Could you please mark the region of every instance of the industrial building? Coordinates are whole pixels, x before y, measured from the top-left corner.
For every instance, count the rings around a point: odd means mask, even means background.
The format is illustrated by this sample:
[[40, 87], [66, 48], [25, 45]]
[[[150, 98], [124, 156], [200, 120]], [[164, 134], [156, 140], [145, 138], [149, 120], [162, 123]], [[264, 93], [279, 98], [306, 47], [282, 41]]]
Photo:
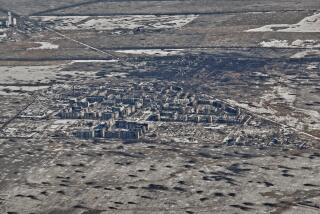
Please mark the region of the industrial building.
[[3, 18], [0, 18], [0, 28], [6, 28], [15, 27], [17, 24], [17, 18], [13, 17], [12, 13], [10, 12], [9, 11], [7, 17]]
[[81, 128], [77, 130], [75, 130], [74, 135], [76, 137], [85, 140], [97, 138], [117, 139], [128, 140], [133, 140], [138, 139], [143, 136], [149, 128], [149, 125], [146, 123], [142, 123], [125, 121], [121, 120], [122, 121], [115, 121], [115, 123], [114, 124], [102, 123], [92, 128]]

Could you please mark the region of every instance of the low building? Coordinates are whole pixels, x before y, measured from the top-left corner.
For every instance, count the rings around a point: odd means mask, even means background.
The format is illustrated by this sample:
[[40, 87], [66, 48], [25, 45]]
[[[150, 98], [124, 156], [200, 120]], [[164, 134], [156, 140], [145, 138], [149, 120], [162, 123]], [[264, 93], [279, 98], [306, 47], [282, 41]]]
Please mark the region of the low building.
[[238, 109], [230, 106], [225, 106], [225, 112], [231, 115], [237, 115], [238, 113]]
[[2, 28], [6, 28], [7, 27], [6, 22], [6, 20], [1, 18], [0, 19], [0, 30]]
[[83, 117], [85, 119], [91, 119], [92, 120], [100, 118], [100, 116], [99, 112], [84, 112]]
[[7, 37], [7, 33], [5, 31], [1, 31], [1, 25], [0, 27], [0, 39], [3, 39]]
[[8, 12], [8, 14], [6, 18], [2, 17], [4, 18], [0, 18], [0, 28], [6, 28], [15, 27], [17, 24], [17, 19], [14, 17], [13, 16], [11, 12]]
[[109, 131], [105, 133], [105, 138], [112, 139], [119, 139], [120, 137], [120, 132], [118, 131]]
[[139, 131], [137, 130], [125, 130], [127, 131], [122, 130], [121, 132], [120, 130], [120, 138], [126, 140], [130, 140], [139, 139], [140, 137]]
[[74, 136], [75, 134], [75, 137], [86, 140], [91, 139], [93, 139], [95, 136], [95, 131], [91, 129], [83, 129], [75, 131]]
[[104, 96], [90, 96], [85, 99], [90, 103], [101, 102], [104, 100]]
[[106, 128], [107, 128], [106, 124], [100, 124], [94, 128], [94, 137], [97, 138], [104, 138], [105, 136]]
[[62, 119], [80, 119], [82, 117], [82, 113], [78, 112], [75, 112], [67, 110], [64, 110], [60, 112], [59, 111], [58, 116]]
[[104, 120], [108, 120], [114, 118], [115, 118], [115, 114], [112, 112], [103, 112], [101, 115], [101, 119]]

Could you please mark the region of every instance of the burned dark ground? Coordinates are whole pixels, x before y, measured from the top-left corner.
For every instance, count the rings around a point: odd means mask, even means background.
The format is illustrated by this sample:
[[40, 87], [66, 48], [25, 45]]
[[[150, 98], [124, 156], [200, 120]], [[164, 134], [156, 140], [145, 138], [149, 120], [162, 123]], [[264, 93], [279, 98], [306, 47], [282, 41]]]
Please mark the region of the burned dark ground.
[[[14, 214], [49, 213], [87, 214], [100, 213], [275, 213], [320, 213], [320, 146], [320, 8], [317, 0], [238, 1], [178, 0], [129, 1], [125, 0], [80, 0], [52, 1], [18, 0], [0, 1], [0, 213]], [[6, 23], [8, 11], [12, 13], [12, 24]]]

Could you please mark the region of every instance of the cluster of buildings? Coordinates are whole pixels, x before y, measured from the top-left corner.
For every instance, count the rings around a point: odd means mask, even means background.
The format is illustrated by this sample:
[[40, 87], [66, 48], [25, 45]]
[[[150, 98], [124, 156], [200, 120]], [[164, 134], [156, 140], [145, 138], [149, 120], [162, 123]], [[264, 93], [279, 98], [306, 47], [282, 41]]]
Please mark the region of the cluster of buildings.
[[7, 17], [3, 18], [0, 17], [0, 42], [2, 39], [6, 39], [8, 36], [8, 32], [7, 32], [9, 28], [14, 27], [17, 25], [17, 19], [13, 17], [11, 12], [8, 12], [8, 13]]
[[6, 18], [2, 18], [2, 20], [0, 17], [0, 28], [6, 28], [15, 27], [17, 24], [17, 19], [14, 17], [13, 16], [11, 12], [8, 12], [8, 14]]
[[141, 108], [141, 103], [138, 102], [140, 101], [135, 99], [129, 100], [131, 99], [117, 100], [109, 100], [102, 96], [89, 96], [79, 101], [76, 99], [70, 99], [70, 105], [59, 112], [59, 116], [63, 119], [89, 119], [94, 120], [99, 119], [104, 120], [117, 119], [120, 117], [125, 117], [135, 112], [137, 108]]
[[101, 138], [112, 139], [133, 140], [138, 139], [144, 135], [148, 130], [150, 126], [146, 123], [140, 123], [132, 121], [120, 120], [118, 120], [111, 124], [109, 123], [101, 123], [91, 128], [79, 129], [74, 132], [74, 136], [81, 139], [88, 139]]
[[236, 108], [216, 99], [211, 99], [207, 97], [198, 96], [185, 91], [181, 87], [173, 85], [164, 86], [158, 86], [155, 84], [151, 84], [140, 87], [143, 89], [137, 94], [144, 94], [143, 100], [144, 104], [144, 107], [149, 109], [154, 113], [149, 118], [150, 121], [186, 122], [205, 123], [221, 123], [232, 124], [241, 123], [245, 117], [245, 114], [238, 108]]
[[[245, 120], [246, 116], [240, 110], [218, 100], [209, 99], [205, 97], [195, 95], [184, 91], [183, 88], [173, 85], [164, 85], [158, 82], [150, 82], [142, 84], [122, 85], [113, 86], [90, 87], [91, 90], [86, 91], [73, 89], [72, 93], [66, 93], [62, 98], [67, 101], [58, 114], [59, 119], [72, 119], [86, 121], [86, 125], [74, 128], [73, 135], [81, 139], [88, 139], [101, 138], [131, 140], [140, 138], [148, 131], [150, 124], [154, 124], [154, 121], [173, 122], [206, 123], [211, 124], [215, 123], [234, 124], [240, 124]], [[87, 95], [83, 93], [90, 91]]]
[[70, 100], [68, 105], [57, 114], [62, 119], [80, 119], [90, 121], [91, 127], [82, 128], [78, 128], [72, 133], [77, 137], [83, 139], [103, 138], [128, 140], [139, 139], [147, 131], [149, 127], [147, 123], [140, 123], [133, 121], [128, 121], [124, 119], [137, 111], [136, 110], [142, 108], [142, 100], [134, 98], [123, 98], [105, 95], [107, 96], [88, 96], [82, 99], [75, 98]]
[[245, 114], [242, 114], [240, 110], [224, 103], [218, 100], [213, 100], [197, 97], [188, 93], [183, 92], [178, 90], [171, 99], [166, 99], [166, 101], [161, 103], [159, 107], [154, 114], [149, 117], [149, 120], [154, 121], [181, 122], [208, 123], [217, 123], [234, 124], [238, 124], [242, 122], [245, 118]]

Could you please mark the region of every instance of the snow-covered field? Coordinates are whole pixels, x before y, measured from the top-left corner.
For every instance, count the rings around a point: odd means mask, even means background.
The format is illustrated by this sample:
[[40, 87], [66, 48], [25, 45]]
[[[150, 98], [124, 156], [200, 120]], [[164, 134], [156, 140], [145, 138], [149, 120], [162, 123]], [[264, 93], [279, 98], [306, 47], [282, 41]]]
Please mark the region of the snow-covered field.
[[[38, 82], [39, 83], [45, 84], [64, 76], [71, 76], [75, 78], [92, 77], [96, 76], [97, 70], [89, 71], [69, 70], [64, 70], [67, 66], [76, 63], [117, 63], [119, 60], [69, 60], [56, 65], [32, 65], [28, 66], [24, 65], [16, 66], [0, 66], [0, 84], [0, 95], [9, 95], [21, 93], [18, 91], [33, 91], [43, 89], [49, 86], [37, 86]], [[106, 77], [125, 77], [128, 73], [116, 72], [110, 72]]]
[[41, 46], [36, 47], [28, 48], [28, 50], [45, 50], [54, 49], [58, 49], [59, 47], [59, 45], [56, 45], [49, 42], [33, 42], [36, 44]]
[[[273, 88], [272, 92], [264, 95], [261, 99], [261, 103], [270, 102], [276, 104], [280, 101], [273, 101], [277, 98], [282, 98], [283, 100], [282, 102], [287, 104], [292, 110], [285, 115], [280, 116], [275, 113], [267, 117], [280, 123], [286, 124], [292, 127], [294, 127], [300, 130], [303, 130], [304, 125], [307, 124], [310, 130], [316, 129], [320, 129], [320, 113], [314, 110], [300, 108], [296, 107], [295, 103], [297, 99], [297, 95], [296, 95], [295, 91], [285, 86], [276, 85]], [[305, 115], [303, 120], [299, 119], [299, 114]]]
[[131, 15], [129, 16], [98, 16], [94, 17], [86, 16], [39, 16], [41, 17], [33, 16], [32, 18], [40, 21], [54, 24], [54, 28], [58, 30], [87, 30], [89, 29], [100, 30], [131, 29], [135, 29], [139, 27], [142, 27], [146, 29], [164, 29], [179, 28], [184, 26], [192, 21], [198, 17], [197, 15], [164, 15], [160, 16], [150, 15]]
[[60, 70], [60, 66], [54, 65], [48, 65], [44, 66], [0, 66], [0, 83], [3, 84], [14, 83], [29, 82], [46, 81], [55, 76], [56, 72]]
[[245, 32], [320, 32], [320, 13], [315, 13], [314, 15], [306, 17], [299, 22], [295, 24], [273, 24], [253, 29], [248, 30]]

